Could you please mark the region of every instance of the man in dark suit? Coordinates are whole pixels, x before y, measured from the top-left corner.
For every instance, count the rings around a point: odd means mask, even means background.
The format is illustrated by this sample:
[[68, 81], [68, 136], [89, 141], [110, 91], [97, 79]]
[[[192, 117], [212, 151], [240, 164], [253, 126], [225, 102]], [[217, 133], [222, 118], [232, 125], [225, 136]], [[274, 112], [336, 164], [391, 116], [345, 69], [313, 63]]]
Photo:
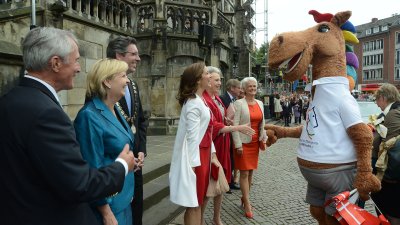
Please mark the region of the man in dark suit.
[[[226, 89], [227, 91], [222, 95], [220, 97], [225, 107], [228, 108], [230, 104], [234, 102], [238, 97], [240, 93], [241, 88], [240, 87], [240, 81], [236, 79], [229, 79], [226, 84]], [[231, 166], [233, 174], [233, 178], [231, 181], [230, 188], [232, 189], [236, 189], [236, 190], [240, 189], [239, 184], [234, 180], [237, 176], [236, 172], [234, 168], [233, 146], [232, 135], [231, 137], [231, 147], [230, 151], [231, 161]]]
[[222, 95], [220, 97], [225, 107], [228, 108], [230, 104], [231, 103], [237, 99], [240, 93], [240, 81], [236, 79], [229, 79], [226, 84], [226, 89], [227, 91]]
[[[118, 106], [122, 115], [123, 115], [131, 127], [135, 137], [135, 147], [133, 150], [134, 154], [139, 160], [139, 165], [143, 165], [146, 154], [146, 140], [147, 124], [144, 115], [139, 93], [139, 89], [136, 82], [130, 78], [130, 81], [125, 89], [125, 97], [120, 100]], [[110, 41], [107, 48], [107, 57], [125, 61], [128, 65], [128, 69], [127, 74], [133, 75], [136, 71], [137, 64], [140, 60], [136, 39], [132, 37], [124, 37], [120, 36]], [[143, 177], [141, 169], [135, 172], [135, 177], [134, 198], [131, 204], [132, 208], [133, 222], [134, 225], [142, 225], [143, 207]]]
[[126, 146], [114, 163], [109, 166], [98, 169], [91, 168], [82, 158], [79, 144], [76, 139], [75, 130], [69, 118], [63, 110], [58, 100], [57, 91], [73, 89], [73, 77], [80, 72], [79, 57], [79, 52], [76, 38], [69, 32], [53, 28], [35, 28], [29, 32], [23, 42], [23, 58], [27, 73], [18, 86], [0, 98], [0, 158], [0, 191], [6, 204], [0, 211], [2, 220], [1, 224], [39, 224], [44, 225], [63, 224], [67, 225], [74, 224], [98, 224], [98, 221], [89, 206], [89, 202], [115, 194], [121, 191], [128, 170], [132, 170], [135, 164], [132, 152]]

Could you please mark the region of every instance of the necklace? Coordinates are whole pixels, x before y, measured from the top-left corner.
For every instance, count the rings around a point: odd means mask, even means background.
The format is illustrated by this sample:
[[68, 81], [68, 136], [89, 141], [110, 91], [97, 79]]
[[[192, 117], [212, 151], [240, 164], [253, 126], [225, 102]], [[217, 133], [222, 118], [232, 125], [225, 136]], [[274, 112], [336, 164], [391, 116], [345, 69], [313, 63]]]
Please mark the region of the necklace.
[[121, 114], [127, 122], [132, 124], [131, 129], [133, 134], [136, 134], [136, 128], [134, 124], [134, 117], [129, 117], [122, 108], [119, 102], [116, 103], [117, 108]]

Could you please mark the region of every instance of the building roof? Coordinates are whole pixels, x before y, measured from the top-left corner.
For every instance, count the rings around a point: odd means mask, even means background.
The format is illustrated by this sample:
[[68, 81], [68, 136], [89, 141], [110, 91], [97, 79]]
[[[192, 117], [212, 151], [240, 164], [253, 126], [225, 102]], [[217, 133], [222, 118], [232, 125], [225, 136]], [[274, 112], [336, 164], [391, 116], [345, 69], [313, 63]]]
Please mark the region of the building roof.
[[[372, 18], [371, 22], [357, 26], [356, 25], [357, 37], [358, 39], [386, 32], [390, 29], [390, 27], [396, 26], [400, 26], [400, 16], [399, 14], [395, 14], [391, 17], [379, 20], [376, 18]], [[387, 26], [386, 29], [383, 27]]]

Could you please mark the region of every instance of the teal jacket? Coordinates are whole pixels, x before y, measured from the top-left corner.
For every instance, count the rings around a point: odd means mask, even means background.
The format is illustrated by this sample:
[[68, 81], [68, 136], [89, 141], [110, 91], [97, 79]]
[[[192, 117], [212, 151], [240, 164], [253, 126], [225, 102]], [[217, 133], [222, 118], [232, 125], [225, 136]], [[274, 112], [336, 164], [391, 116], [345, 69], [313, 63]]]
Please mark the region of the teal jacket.
[[[87, 102], [79, 112], [74, 122], [74, 126], [76, 131], [77, 139], [80, 145], [83, 158], [89, 163], [91, 167], [100, 168], [112, 164], [119, 155], [125, 144], [129, 144], [132, 150], [134, 146], [134, 136], [128, 124], [116, 108], [115, 109], [116, 114], [119, 118], [118, 120], [100, 99], [96, 97]], [[109, 204], [113, 212], [117, 213], [129, 207], [134, 195], [134, 176], [133, 172], [129, 172], [125, 179], [122, 191], [116, 195], [105, 198], [92, 203], [92, 206], [96, 206], [100, 205]]]

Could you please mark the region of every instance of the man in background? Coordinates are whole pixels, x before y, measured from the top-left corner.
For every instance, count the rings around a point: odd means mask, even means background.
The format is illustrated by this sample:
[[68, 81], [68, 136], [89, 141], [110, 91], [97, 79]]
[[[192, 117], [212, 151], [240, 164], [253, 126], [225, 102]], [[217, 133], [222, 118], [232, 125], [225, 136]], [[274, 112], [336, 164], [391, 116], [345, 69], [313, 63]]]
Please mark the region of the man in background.
[[[121, 99], [117, 105], [121, 113], [131, 127], [132, 131], [134, 134], [134, 143], [135, 147], [133, 150], [134, 154], [139, 160], [139, 165], [143, 166], [146, 154], [146, 140], [147, 124], [145, 119], [139, 94], [139, 89], [136, 82], [130, 78], [130, 81], [125, 89], [125, 97]], [[124, 37], [120, 36], [110, 41], [107, 48], [107, 57], [124, 61], [128, 64], [128, 69], [127, 74], [131, 74], [131, 77], [136, 72], [137, 64], [140, 60], [136, 39], [132, 37]], [[143, 209], [143, 177], [142, 170], [137, 170], [135, 173], [135, 177], [134, 198], [131, 204], [134, 225], [142, 225]]]
[[[225, 107], [228, 109], [230, 104], [237, 100], [240, 94], [241, 87], [240, 86], [240, 81], [236, 79], [229, 79], [226, 84], [226, 89], [227, 91], [222, 95], [220, 97]], [[231, 166], [233, 174], [233, 179], [231, 179], [230, 189], [234, 189], [239, 190], [240, 188], [238, 182], [238, 177], [237, 173], [238, 171], [234, 169], [233, 145], [232, 136], [231, 137], [230, 155], [231, 157]], [[233, 103], [232, 106], [230, 107], [233, 107]]]

